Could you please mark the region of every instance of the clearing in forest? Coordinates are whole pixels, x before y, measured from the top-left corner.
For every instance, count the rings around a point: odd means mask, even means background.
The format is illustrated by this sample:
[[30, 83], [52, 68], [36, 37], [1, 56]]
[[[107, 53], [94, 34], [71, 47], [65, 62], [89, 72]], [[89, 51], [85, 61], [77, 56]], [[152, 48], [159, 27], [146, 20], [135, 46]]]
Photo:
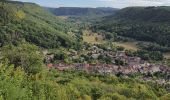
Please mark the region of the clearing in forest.
[[165, 53], [163, 54], [165, 58], [170, 59], [170, 52]]
[[88, 43], [95, 44], [99, 44], [103, 43], [103, 36], [98, 34], [99, 33], [94, 33], [90, 31], [86, 30], [84, 30], [83, 33], [83, 41]]
[[116, 46], [119, 46], [123, 47], [128, 50], [134, 50], [135, 51], [139, 49], [136, 44], [138, 43], [135, 42], [114, 42]]

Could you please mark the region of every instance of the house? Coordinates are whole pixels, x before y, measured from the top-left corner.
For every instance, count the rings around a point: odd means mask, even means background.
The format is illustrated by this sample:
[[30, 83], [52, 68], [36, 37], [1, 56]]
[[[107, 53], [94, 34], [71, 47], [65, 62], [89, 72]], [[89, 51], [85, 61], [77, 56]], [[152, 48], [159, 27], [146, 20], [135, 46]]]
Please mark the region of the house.
[[76, 64], [75, 65], [75, 69], [78, 70], [84, 70], [85, 71], [88, 66], [89, 68], [89, 64], [78, 63]]
[[152, 65], [148, 67], [148, 72], [152, 73], [159, 72], [161, 71], [159, 65]]
[[71, 50], [69, 56], [77, 56], [78, 54], [78, 52], [73, 50]]
[[42, 54], [43, 52], [43, 55], [47, 55], [48, 54], [48, 50], [43, 50]]
[[51, 63], [51, 62], [54, 58], [54, 54], [47, 54], [45, 58], [45, 62], [47, 63]]
[[111, 74], [112, 72], [112, 68], [106, 67], [100, 67], [98, 70], [99, 73], [102, 74]]
[[93, 54], [90, 56], [94, 59], [96, 59], [101, 55], [99, 54]]
[[117, 74], [118, 72], [118, 70], [119, 66], [114, 65], [113, 64], [112, 69], [113, 67], [112, 74]]
[[124, 51], [118, 51], [115, 56], [117, 59], [117, 57], [120, 58], [127, 58], [127, 57]]
[[139, 57], [128, 57], [127, 60], [128, 65], [139, 65], [141, 61], [141, 58]]
[[91, 53], [93, 54], [98, 53], [98, 47], [97, 46], [93, 46], [91, 49]]
[[53, 68], [53, 64], [49, 63], [51, 64], [47, 64], [47, 66], [49, 69]]
[[138, 69], [138, 72], [141, 73], [145, 73], [144, 67], [142, 67]]
[[125, 53], [124, 51], [118, 51], [113, 58], [113, 60], [118, 59], [116, 60], [120, 60], [126, 63], [128, 58]]
[[55, 63], [54, 68], [59, 70], [60, 71], [69, 70], [67, 69], [71, 69], [75, 66], [70, 64], [66, 64], [58, 63], [60, 64], [56, 64]]
[[160, 68], [161, 72], [167, 73], [170, 74], [170, 67], [165, 66], [161, 65]]

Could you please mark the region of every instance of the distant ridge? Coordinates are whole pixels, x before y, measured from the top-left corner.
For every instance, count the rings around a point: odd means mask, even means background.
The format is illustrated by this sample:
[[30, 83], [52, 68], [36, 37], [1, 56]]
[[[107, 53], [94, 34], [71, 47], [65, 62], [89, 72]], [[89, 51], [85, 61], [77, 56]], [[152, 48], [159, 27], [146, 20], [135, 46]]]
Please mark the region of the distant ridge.
[[130, 20], [137, 21], [143, 21], [158, 22], [165, 22], [170, 21], [170, 7], [168, 6], [162, 6], [156, 7], [152, 6], [150, 7], [129, 7], [122, 9], [118, 12], [117, 12], [116, 16], [114, 16], [115, 18], [120, 19]]
[[109, 14], [112, 13], [112, 14], [116, 12], [118, 9], [114, 8], [106, 7], [93, 8], [89, 8], [75, 7], [61, 7], [57, 8], [45, 8], [50, 11], [54, 14], [58, 16], [75, 16], [90, 15], [99, 15], [103, 14], [101, 15], [105, 14]]

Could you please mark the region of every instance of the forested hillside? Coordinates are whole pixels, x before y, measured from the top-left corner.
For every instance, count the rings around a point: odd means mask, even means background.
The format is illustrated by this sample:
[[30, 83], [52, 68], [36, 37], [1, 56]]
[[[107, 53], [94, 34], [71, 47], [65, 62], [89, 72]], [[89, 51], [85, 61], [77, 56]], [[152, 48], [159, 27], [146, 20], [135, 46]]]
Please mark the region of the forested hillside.
[[95, 26], [95, 29], [99, 29], [104, 30], [110, 32], [116, 32], [119, 36], [128, 37], [138, 40], [143, 41], [148, 41], [154, 43], [156, 43], [163, 46], [170, 46], [170, 29], [169, 25], [170, 17], [170, 7], [130, 7], [122, 9], [115, 14], [110, 16], [105, 17], [104, 19]]
[[136, 21], [151, 22], [155, 22], [159, 23], [157, 22], [165, 23], [165, 22], [169, 23], [170, 19], [169, 17], [170, 15], [170, 7], [166, 6], [163, 6], [159, 7], [131, 7], [125, 8], [121, 10], [118, 12], [117, 13], [115, 17], [119, 19], [130, 20]]
[[43, 8], [36, 4], [30, 3], [26, 3], [10, 1], [5, 1], [7, 2], [0, 2], [0, 19], [1, 23], [0, 27], [0, 42], [1, 44], [10, 43], [15, 44], [21, 41], [26, 40], [26, 41], [37, 45], [41, 47], [49, 48], [53, 48], [61, 46], [66, 47], [68, 47], [74, 44], [75, 40], [73, 37], [68, 34], [68, 31], [70, 31], [70, 27], [71, 25], [63, 20], [55, 16], [49, 12], [43, 9]]

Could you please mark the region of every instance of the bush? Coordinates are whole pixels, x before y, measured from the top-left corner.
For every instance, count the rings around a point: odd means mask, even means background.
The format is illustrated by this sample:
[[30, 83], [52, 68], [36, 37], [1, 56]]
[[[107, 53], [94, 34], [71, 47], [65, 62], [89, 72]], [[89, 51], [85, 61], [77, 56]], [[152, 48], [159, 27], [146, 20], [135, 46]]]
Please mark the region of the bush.
[[21, 67], [25, 70], [26, 73], [31, 74], [35, 74], [41, 71], [42, 70], [43, 62], [43, 57], [41, 53], [39, 51], [37, 46], [26, 43], [22, 43], [17, 46], [9, 45], [3, 47], [2, 51], [3, 57], [4, 59], [8, 59], [10, 63], [10, 64], [14, 64], [14, 68]]

